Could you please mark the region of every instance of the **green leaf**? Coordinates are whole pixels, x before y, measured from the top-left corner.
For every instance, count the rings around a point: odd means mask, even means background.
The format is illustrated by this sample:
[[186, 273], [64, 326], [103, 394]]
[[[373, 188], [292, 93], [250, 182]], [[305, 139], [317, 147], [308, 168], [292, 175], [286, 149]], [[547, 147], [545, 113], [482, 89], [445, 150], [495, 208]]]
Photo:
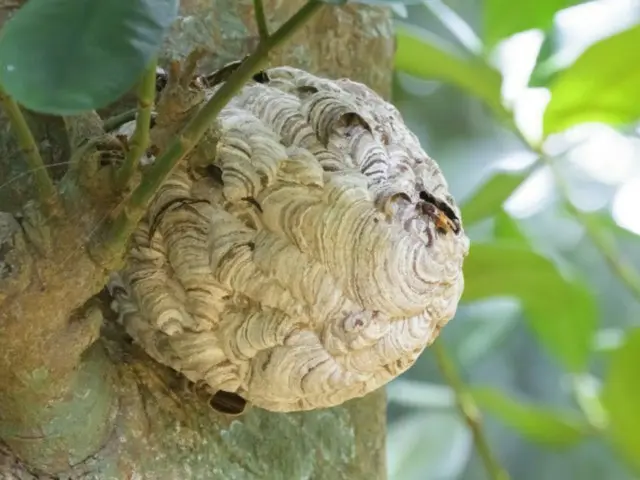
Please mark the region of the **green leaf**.
[[501, 90], [502, 78], [500, 73], [481, 59], [470, 55], [457, 52], [456, 48], [426, 30], [397, 21], [396, 40], [395, 68], [399, 71], [424, 79], [435, 79], [455, 85], [468, 93], [477, 97], [485, 102], [500, 116], [506, 115], [501, 98]]
[[516, 243], [525, 246], [530, 246], [530, 242], [526, 235], [522, 230], [518, 222], [505, 211], [501, 210], [495, 217], [494, 230], [494, 237], [502, 241], [507, 241]]
[[117, 99], [132, 87], [160, 46], [166, 29], [176, 17], [179, 0], [29, 0], [3, 28], [0, 38], [0, 83], [14, 99], [29, 109], [50, 114], [69, 115], [102, 107]]
[[573, 412], [561, 412], [519, 401], [509, 397], [496, 389], [485, 387], [472, 389], [472, 395], [478, 405], [505, 424], [515, 430], [523, 437], [533, 442], [558, 447], [564, 447], [574, 445], [588, 436], [591, 430], [588, 424]]
[[504, 171], [496, 173], [486, 182], [469, 198], [462, 202], [461, 211], [462, 218], [465, 225], [469, 226], [491, 217], [500, 211], [504, 203], [514, 192], [528, 177], [531, 173], [531, 169], [527, 169], [520, 171]]
[[519, 2], [515, 2], [511, 0], [486, 0], [484, 11], [484, 38], [487, 46], [492, 47], [500, 41], [516, 33], [532, 29], [541, 29], [545, 30], [551, 27], [555, 13], [559, 10], [579, 2], [579, 0], [542, 0]]
[[614, 35], [592, 45], [569, 67], [556, 75], [550, 86], [551, 98], [544, 115], [544, 131], [546, 135], [559, 132], [573, 125], [585, 122], [596, 121], [619, 125], [628, 123], [640, 118], [640, 47], [640, 25]]
[[537, 64], [532, 73], [529, 79], [528, 86], [532, 88], [540, 88], [538, 87], [546, 88], [549, 84], [553, 82], [558, 75], [562, 70], [562, 66], [558, 64], [555, 57]]
[[628, 332], [624, 345], [613, 354], [608, 374], [604, 385], [602, 397], [609, 416], [609, 433], [613, 441], [630, 463], [640, 471], [640, 384], [639, 380], [640, 358], [640, 327]]
[[537, 56], [534, 68], [530, 75], [528, 83], [528, 87], [547, 87], [553, 80], [558, 73], [566, 66], [557, 55], [560, 41], [558, 33], [556, 29], [551, 29], [545, 33], [545, 37]]
[[597, 309], [594, 299], [581, 282], [564, 278], [550, 260], [522, 245], [511, 242], [498, 242], [489, 244], [473, 243], [464, 265], [465, 287], [462, 299], [468, 302], [494, 297], [515, 297], [519, 299], [523, 307], [529, 325], [544, 347], [562, 363], [569, 371], [580, 372], [586, 366], [590, 350], [592, 337], [597, 326]]

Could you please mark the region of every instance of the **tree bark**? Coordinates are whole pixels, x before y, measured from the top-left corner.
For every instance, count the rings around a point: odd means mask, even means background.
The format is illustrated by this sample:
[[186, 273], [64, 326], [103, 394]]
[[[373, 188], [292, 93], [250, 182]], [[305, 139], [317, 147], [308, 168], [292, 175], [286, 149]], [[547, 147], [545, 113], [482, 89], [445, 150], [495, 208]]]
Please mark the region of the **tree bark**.
[[[97, 332], [103, 316], [110, 317], [107, 297], [88, 298], [102, 286], [100, 270], [86, 265], [84, 279], [33, 256], [33, 265], [21, 266], [30, 288], [16, 287], [16, 299], [0, 274], [0, 377], [0, 478], [181, 479], [211, 479], [296, 478], [329, 479], [385, 478], [384, 444], [385, 424], [385, 398], [382, 390], [332, 409], [292, 414], [272, 413], [255, 408], [235, 419], [219, 414], [194, 395], [174, 372], [151, 361], [108, 317]], [[333, 78], [347, 77], [367, 84], [387, 98], [390, 92], [393, 46], [391, 19], [387, 10], [359, 5], [341, 8], [326, 6], [286, 46], [270, 56], [272, 65], [291, 65]], [[182, 0], [180, 14], [163, 47], [161, 62], [183, 57], [197, 45], [209, 51], [202, 68], [210, 71], [253, 50], [258, 39], [251, 0]], [[21, 155], [3, 117], [0, 132], [0, 211], [15, 212], [34, 190], [29, 174], [10, 180], [26, 172]], [[74, 143], [60, 118], [28, 115], [47, 164], [67, 162]], [[303, 4], [303, 0], [269, 0], [264, 2], [270, 29], [274, 30]], [[21, 249], [21, 232], [7, 225], [4, 238], [16, 250]], [[3, 258], [3, 233], [0, 221], [0, 264], [12, 265], [10, 255]], [[47, 295], [34, 287], [33, 277], [40, 278]], [[66, 168], [58, 165], [53, 177], [59, 178]], [[50, 309], [51, 319], [41, 315]], [[115, 108], [100, 113], [108, 116]]]

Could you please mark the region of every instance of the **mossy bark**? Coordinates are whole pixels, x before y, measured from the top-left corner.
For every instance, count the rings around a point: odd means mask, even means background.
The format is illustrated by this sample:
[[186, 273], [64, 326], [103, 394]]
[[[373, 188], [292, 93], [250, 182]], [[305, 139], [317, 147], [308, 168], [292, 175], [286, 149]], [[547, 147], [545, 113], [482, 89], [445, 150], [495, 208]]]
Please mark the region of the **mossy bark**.
[[[385, 478], [384, 450], [385, 400], [381, 391], [332, 409], [304, 413], [276, 414], [253, 408], [237, 419], [220, 415], [186, 389], [174, 373], [148, 359], [108, 317], [99, 333], [101, 318], [109, 315], [105, 296], [92, 298], [104, 284], [105, 272], [91, 262], [79, 246], [104, 214], [97, 205], [81, 209], [77, 229], [47, 218], [47, 223], [57, 234], [48, 257], [26, 247], [23, 232], [6, 218], [4, 234], [0, 224], [0, 264], [13, 268], [11, 275], [0, 275], [0, 439], [0, 478], [183, 479], [239, 478], [328, 479]], [[290, 64], [328, 77], [349, 77], [367, 84], [386, 97], [390, 91], [393, 44], [390, 15], [385, 10], [358, 5], [341, 8], [327, 6], [284, 47], [271, 55], [272, 65]], [[209, 53], [201, 68], [210, 71], [251, 51], [258, 39], [251, 0], [182, 0], [181, 14], [164, 46], [161, 62], [185, 56], [195, 46], [205, 47]], [[11, 180], [25, 172], [24, 163], [3, 117], [0, 126], [0, 211], [17, 212], [34, 189], [29, 174]], [[75, 142], [62, 119], [29, 114], [29, 119], [48, 165], [67, 162]], [[301, 0], [266, 0], [269, 28], [274, 29], [305, 3]], [[66, 166], [54, 166], [54, 177], [59, 178]], [[100, 113], [106, 116], [119, 108], [115, 107]]]

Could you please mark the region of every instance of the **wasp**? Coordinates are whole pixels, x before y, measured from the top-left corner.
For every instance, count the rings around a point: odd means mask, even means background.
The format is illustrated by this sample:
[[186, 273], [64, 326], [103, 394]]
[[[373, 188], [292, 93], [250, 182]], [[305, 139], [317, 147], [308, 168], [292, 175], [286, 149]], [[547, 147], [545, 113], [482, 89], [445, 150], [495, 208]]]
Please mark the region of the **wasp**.
[[434, 223], [435, 228], [438, 233], [445, 235], [452, 232], [457, 235], [461, 230], [461, 222], [459, 218], [450, 206], [445, 202], [437, 198], [431, 194], [425, 191], [420, 191], [419, 196], [422, 201], [419, 205], [421, 212], [430, 218]]

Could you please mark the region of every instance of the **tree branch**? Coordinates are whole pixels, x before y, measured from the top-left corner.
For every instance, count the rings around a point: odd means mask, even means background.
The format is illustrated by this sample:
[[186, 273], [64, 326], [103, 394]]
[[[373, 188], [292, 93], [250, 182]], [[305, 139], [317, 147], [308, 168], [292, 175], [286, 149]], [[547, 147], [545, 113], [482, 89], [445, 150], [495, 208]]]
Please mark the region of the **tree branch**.
[[317, 0], [310, 0], [276, 31], [258, 46], [255, 52], [245, 59], [239, 67], [187, 124], [182, 131], [148, 169], [143, 180], [126, 201], [117, 217], [113, 221], [107, 222], [96, 237], [98, 243], [90, 246], [93, 258], [104, 266], [119, 258], [125, 243], [146, 211], [147, 205], [159, 187], [171, 173], [177, 163], [193, 149], [215, 118], [228, 102], [259, 69], [262, 64], [266, 62], [269, 52], [283, 43], [315, 13], [325, 4]]
[[0, 100], [16, 136], [19, 145], [24, 155], [29, 168], [35, 177], [38, 195], [40, 201], [44, 209], [51, 213], [55, 210], [58, 204], [58, 198], [56, 189], [48, 173], [32, 133], [22, 113], [18, 104], [0, 87]]
[[117, 173], [115, 179], [117, 188], [124, 190], [133, 176], [144, 153], [149, 143], [149, 136], [151, 113], [155, 98], [156, 84], [156, 73], [157, 59], [153, 59], [147, 67], [139, 83], [137, 95], [138, 101], [137, 116], [135, 130], [129, 142], [129, 148], [124, 163]]
[[131, 109], [106, 119], [103, 124], [104, 132], [110, 132], [115, 130], [124, 124], [136, 119], [137, 109]]
[[261, 43], [265, 41], [269, 38], [269, 34], [268, 27], [265, 14], [263, 2], [262, 0], [254, 0], [254, 4], [255, 16], [260, 39]]
[[458, 407], [467, 425], [471, 431], [478, 452], [491, 479], [496, 480], [509, 480], [509, 475], [500, 464], [492, 451], [482, 428], [481, 415], [478, 407], [461, 379], [453, 361], [449, 356], [441, 339], [435, 342], [431, 349], [435, 355], [440, 369], [444, 378], [454, 391]]
[[[11, 253], [9, 261], [29, 259], [23, 268], [12, 268], [12, 278], [26, 271], [25, 291], [0, 304], [0, 438], [12, 437], [11, 450], [41, 478], [51, 473], [64, 478], [184, 478], [186, 470], [196, 477], [210, 478], [212, 458], [222, 478], [238, 475], [255, 476], [262, 472], [281, 471], [286, 479], [312, 474], [316, 478], [384, 479], [384, 390], [328, 411], [300, 413], [290, 417], [255, 409], [235, 421], [229, 439], [219, 433], [229, 430], [229, 420], [214, 413], [207, 404], [191, 402], [185, 393], [176, 391], [175, 372], [157, 375], [158, 369], [170, 370], [140, 353], [145, 359], [133, 358], [125, 332], [113, 321], [100, 322], [85, 306], [87, 299], [103, 288], [107, 272], [88, 257], [83, 244], [112, 205], [82, 202], [81, 214], [55, 226], [52, 258], [34, 260]], [[359, 5], [335, 13], [328, 6], [296, 45], [269, 52], [269, 59], [277, 64], [293, 65], [331, 77], [351, 76], [385, 94], [390, 90], [392, 46], [391, 19], [382, 9]], [[160, 57], [168, 60], [213, 40], [211, 65], [219, 66], [223, 58], [243, 58], [251, 41], [247, 34], [255, 24], [239, 1], [231, 9], [217, 8], [214, 0], [184, 2], [180, 19], [197, 18], [216, 13], [204, 27], [178, 21]], [[96, 129], [67, 128], [67, 135], [56, 138], [55, 147], [86, 147], [80, 140], [102, 134], [102, 120]], [[327, 33], [336, 39], [336, 47], [329, 50], [317, 48]], [[108, 296], [100, 295], [102, 311], [111, 316]], [[92, 181], [100, 182], [88, 162], [83, 162]], [[102, 339], [88, 351], [80, 353], [99, 333]], [[279, 24], [285, 21], [282, 11], [273, 13]], [[271, 455], [275, 448], [286, 451], [286, 455]], [[100, 149], [95, 148], [91, 158], [100, 157]], [[7, 466], [0, 460], [0, 478]], [[110, 190], [105, 188], [105, 199], [112, 200]], [[105, 177], [111, 180], [110, 168], [105, 168]], [[9, 288], [0, 286], [0, 298]], [[99, 351], [106, 346], [108, 359]], [[226, 42], [224, 38], [235, 38], [239, 42]], [[318, 447], [327, 455], [316, 455]], [[26, 255], [31, 250], [22, 242]], [[12, 161], [6, 155], [0, 163]], [[161, 142], [172, 139], [159, 135]], [[117, 329], [108, 336], [105, 330]], [[16, 224], [18, 234], [24, 231]]]

